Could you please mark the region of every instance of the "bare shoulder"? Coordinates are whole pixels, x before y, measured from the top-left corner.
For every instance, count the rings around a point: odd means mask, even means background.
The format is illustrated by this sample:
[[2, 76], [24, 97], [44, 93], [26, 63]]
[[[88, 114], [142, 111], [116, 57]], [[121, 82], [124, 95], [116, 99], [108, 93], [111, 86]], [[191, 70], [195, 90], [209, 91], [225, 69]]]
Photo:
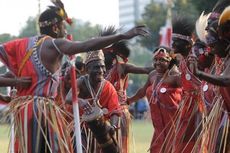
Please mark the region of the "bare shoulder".
[[180, 76], [181, 74], [181, 72], [180, 72], [178, 67], [175, 65], [169, 70], [169, 71], [168, 75], [171, 76]]
[[149, 75], [150, 77], [156, 75], [157, 71], [156, 73], [156, 70], [154, 70], [150, 72]]

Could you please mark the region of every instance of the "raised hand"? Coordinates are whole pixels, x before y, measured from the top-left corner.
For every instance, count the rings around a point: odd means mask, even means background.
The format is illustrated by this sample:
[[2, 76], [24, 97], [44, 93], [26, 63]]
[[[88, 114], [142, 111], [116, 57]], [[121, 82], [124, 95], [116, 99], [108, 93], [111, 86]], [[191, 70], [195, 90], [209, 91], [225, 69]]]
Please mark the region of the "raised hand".
[[193, 55], [189, 55], [188, 60], [188, 65], [190, 70], [193, 74], [197, 75], [197, 74], [199, 70], [198, 71], [197, 61], [197, 57]]
[[137, 26], [124, 33], [123, 34], [124, 39], [130, 39], [136, 36], [139, 36], [140, 35], [145, 37], [150, 36], [150, 32], [148, 30], [146, 26], [142, 25], [141, 26]]

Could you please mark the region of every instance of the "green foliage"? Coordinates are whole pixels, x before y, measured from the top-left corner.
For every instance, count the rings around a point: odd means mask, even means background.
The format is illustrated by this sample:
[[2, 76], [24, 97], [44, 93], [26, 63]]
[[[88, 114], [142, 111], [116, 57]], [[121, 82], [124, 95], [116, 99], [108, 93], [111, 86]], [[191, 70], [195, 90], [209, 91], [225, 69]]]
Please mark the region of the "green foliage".
[[173, 15], [180, 15], [185, 16], [194, 20], [194, 24], [195, 24], [195, 20], [199, 17], [200, 13], [196, 8], [193, 2], [191, 2], [188, 0], [177, 0], [174, 5], [173, 10], [172, 8], [173, 12]]
[[148, 39], [143, 39], [140, 41], [142, 45], [146, 47], [150, 50], [153, 50], [158, 43], [159, 45], [159, 35], [160, 27], [164, 25], [165, 23], [166, 16], [167, 12], [167, 9], [165, 5], [156, 3], [152, 3], [148, 5], [147, 5], [145, 9], [145, 12], [142, 17], [143, 17], [142, 20], [139, 21], [138, 24], [145, 24], [150, 29], [151, 35]]
[[212, 9], [218, 0], [190, 0], [188, 1], [192, 2], [198, 11], [199, 12], [201, 13], [203, 11], [208, 12], [206, 13], [211, 12]]
[[14, 36], [10, 36], [12, 35], [5, 33], [7, 34], [0, 34], [0, 43], [2, 43], [6, 42], [15, 38]]
[[[79, 41], [83, 41], [88, 39], [92, 37], [94, 37], [98, 34], [99, 30], [98, 30], [100, 26], [99, 25], [95, 25], [95, 26], [88, 22], [83, 22], [80, 20], [73, 19], [73, 24], [72, 26], [66, 25], [68, 33], [72, 34], [74, 39], [75, 40]], [[27, 37], [36, 35], [38, 30], [37, 27], [37, 18], [35, 17], [29, 17], [29, 18], [26, 23], [24, 27], [22, 28], [18, 37]]]
[[[160, 4], [152, 1], [149, 5], [147, 5], [140, 21], [137, 22], [138, 24], [143, 23], [141, 24], [146, 24], [149, 28], [151, 32], [151, 35], [150, 39], [142, 39], [140, 42], [141, 44], [151, 50], [156, 47], [159, 43], [159, 35], [160, 27], [164, 25], [166, 21], [167, 7], [168, 6], [164, 4]], [[176, 15], [181, 15], [186, 16], [190, 18], [195, 21], [199, 16], [203, 10], [210, 11], [218, 0], [211, 0], [213, 1], [207, 0], [195, 0], [197, 1], [191, 0], [175, 0], [174, 2], [174, 6], [172, 9], [173, 16]]]
[[96, 36], [98, 35], [100, 27], [99, 25], [93, 25], [89, 22], [83, 22], [80, 20], [73, 19], [73, 24], [70, 28], [70, 26], [67, 26], [67, 31], [71, 34], [73, 35], [74, 39], [75, 40], [79, 41], [83, 41]]
[[[135, 45], [132, 44], [132, 47], [130, 47], [131, 51], [131, 54], [129, 58], [129, 63], [131, 63], [138, 66], [151, 66], [152, 62], [152, 57], [151, 52], [137, 44]], [[129, 74], [129, 87], [127, 91], [127, 92], [129, 96], [134, 94], [138, 89], [144, 85], [147, 79], [147, 75], [143, 74]]]
[[29, 17], [27, 21], [26, 22], [25, 26], [21, 29], [18, 37], [22, 38], [23, 37], [28, 37], [32, 36], [37, 35], [37, 30], [38, 32], [37, 27], [37, 18], [35, 17]]

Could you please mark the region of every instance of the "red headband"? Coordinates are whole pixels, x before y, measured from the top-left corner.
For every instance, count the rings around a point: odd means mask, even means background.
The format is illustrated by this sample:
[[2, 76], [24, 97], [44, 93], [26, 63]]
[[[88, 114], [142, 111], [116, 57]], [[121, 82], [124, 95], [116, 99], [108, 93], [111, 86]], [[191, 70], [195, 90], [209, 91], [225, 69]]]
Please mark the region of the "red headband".
[[172, 59], [172, 58], [168, 52], [167, 52], [165, 48], [160, 48], [153, 54], [153, 58], [162, 58], [166, 60], [167, 61], [171, 61]]

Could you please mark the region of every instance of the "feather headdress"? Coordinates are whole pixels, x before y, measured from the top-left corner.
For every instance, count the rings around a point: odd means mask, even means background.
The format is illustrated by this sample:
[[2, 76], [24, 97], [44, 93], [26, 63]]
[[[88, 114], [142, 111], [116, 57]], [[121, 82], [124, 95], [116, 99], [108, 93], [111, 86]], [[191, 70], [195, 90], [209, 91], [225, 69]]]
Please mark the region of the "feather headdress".
[[195, 27], [193, 23], [189, 18], [177, 15], [177, 16], [174, 17], [173, 22], [173, 32], [172, 36], [173, 38], [177, 38], [190, 42], [192, 42], [192, 37], [191, 39], [194, 30], [194, 26]]
[[[126, 41], [120, 41], [115, 43], [114, 44], [107, 48], [103, 49], [103, 51], [110, 51], [119, 56], [120, 56], [126, 63], [130, 54], [130, 50], [128, 46]], [[101, 29], [100, 36], [107, 36], [117, 34], [117, 30], [118, 31], [115, 27], [116, 26], [109, 26], [107, 27], [102, 30]]]
[[198, 19], [197, 19], [195, 27], [196, 29], [196, 33], [198, 37], [201, 41], [206, 43], [206, 37], [207, 31], [205, 30], [207, 26], [208, 22], [208, 19], [210, 15], [210, 13], [205, 15], [203, 11], [202, 13]]
[[62, 0], [51, 0], [51, 1], [56, 7], [60, 8], [58, 12], [56, 13], [59, 15], [65, 20], [66, 20], [67, 23], [71, 25], [72, 23], [72, 21], [68, 16], [65, 10], [64, 5], [61, 1]]

